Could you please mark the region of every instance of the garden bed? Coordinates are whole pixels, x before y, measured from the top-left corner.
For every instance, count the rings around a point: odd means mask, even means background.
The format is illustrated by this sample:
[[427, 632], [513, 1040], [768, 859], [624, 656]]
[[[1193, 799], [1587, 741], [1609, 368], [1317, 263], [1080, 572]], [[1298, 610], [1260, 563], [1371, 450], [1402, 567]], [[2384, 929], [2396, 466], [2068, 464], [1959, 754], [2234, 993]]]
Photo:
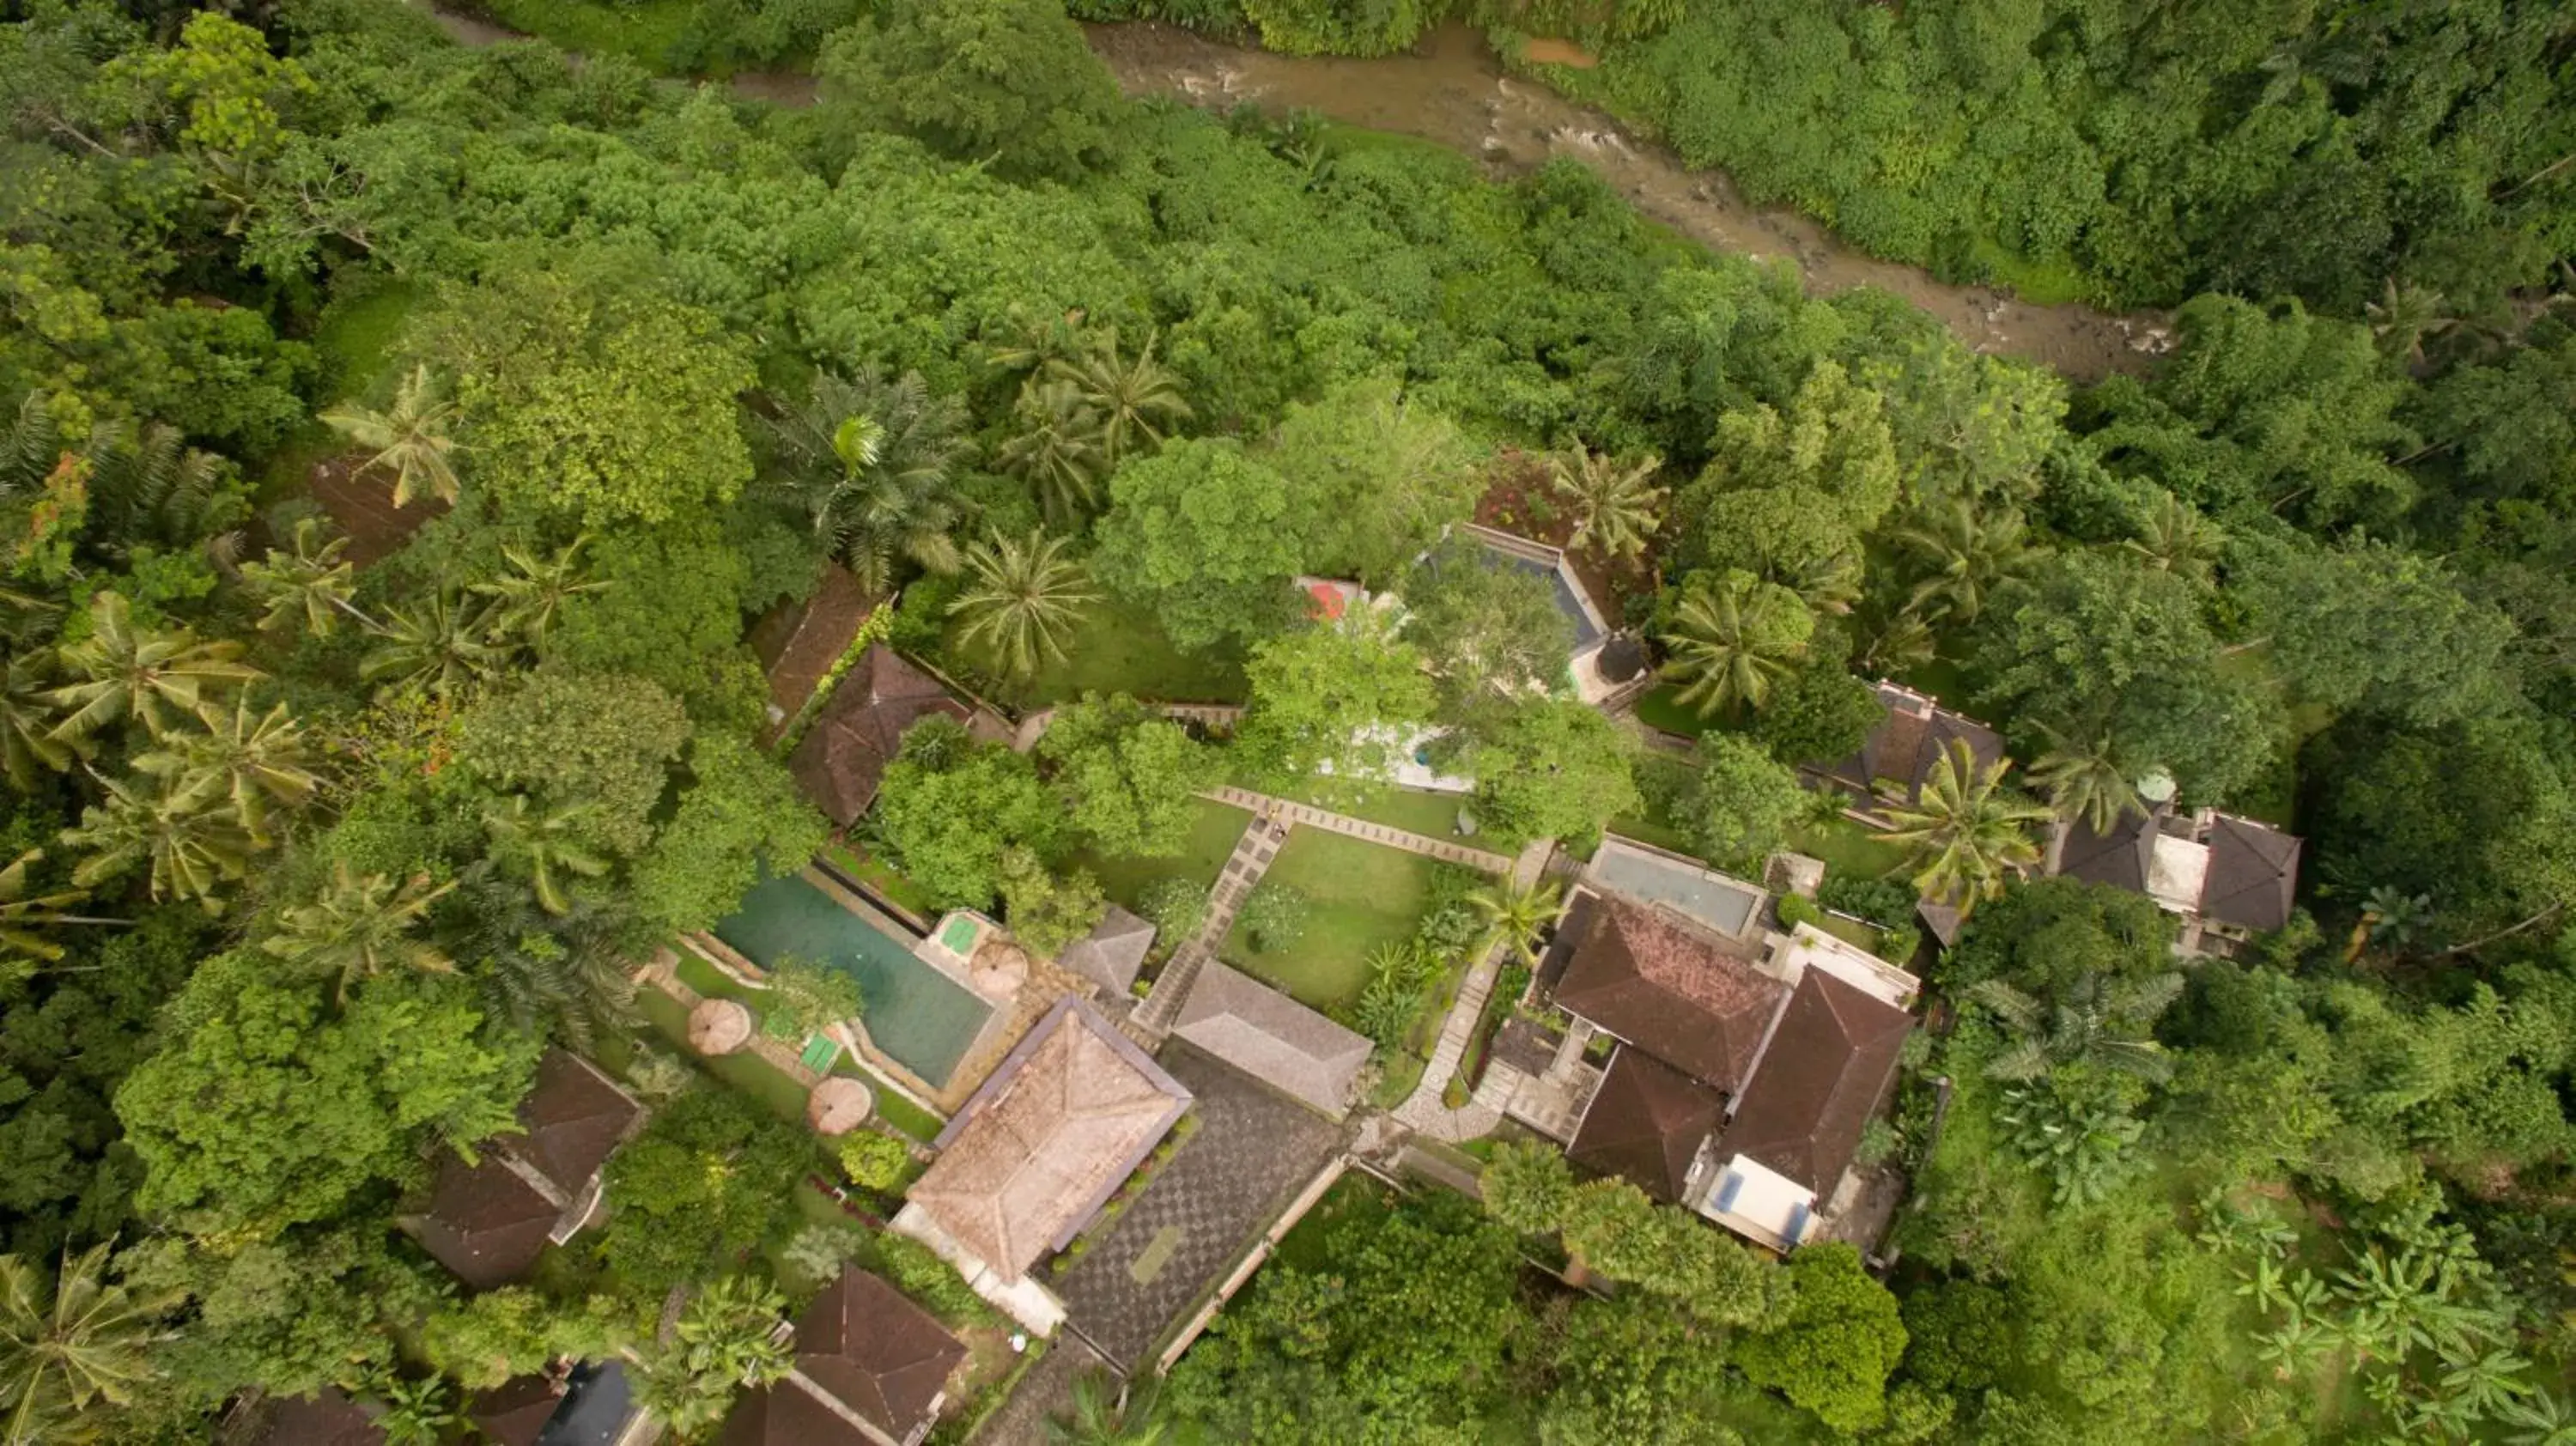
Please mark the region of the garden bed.
[[1278, 984], [1300, 1001], [1325, 1012], [1344, 1012], [1357, 998], [1369, 979], [1368, 958], [1377, 948], [1410, 940], [1433, 895], [1437, 863], [1419, 855], [1316, 829], [1295, 829], [1265, 874], [1262, 884], [1291, 886], [1309, 901], [1300, 937], [1284, 948], [1256, 953], [1240, 922], [1225, 940], [1222, 957], [1253, 974]]

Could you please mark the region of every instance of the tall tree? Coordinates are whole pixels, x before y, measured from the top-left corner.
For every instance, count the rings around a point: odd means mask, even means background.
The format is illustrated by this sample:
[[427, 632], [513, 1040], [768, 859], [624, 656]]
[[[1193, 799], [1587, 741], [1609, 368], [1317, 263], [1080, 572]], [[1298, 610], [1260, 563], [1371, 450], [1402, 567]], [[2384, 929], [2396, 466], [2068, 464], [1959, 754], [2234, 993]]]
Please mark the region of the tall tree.
[[507, 663], [511, 649], [493, 640], [494, 605], [467, 601], [443, 587], [423, 607], [388, 606], [377, 644], [362, 658], [361, 673], [367, 680], [395, 687], [418, 685], [438, 695], [453, 695], [494, 674]]
[[233, 819], [256, 846], [264, 847], [271, 841], [267, 825], [272, 806], [297, 807], [309, 800], [320, 786], [301, 725], [288, 716], [286, 703], [275, 703], [264, 713], [254, 713], [246, 696], [236, 696], [230, 709], [202, 704], [198, 714], [205, 731], [165, 738], [161, 745], [132, 759], [137, 772], [170, 780], [173, 788], [184, 793], [206, 785], [227, 802]]
[[2007, 876], [2038, 862], [2039, 849], [2027, 829], [2048, 819], [2048, 812], [2001, 787], [2010, 760], [1980, 766], [1965, 739], [1952, 739], [1913, 806], [1885, 809], [1890, 825], [1875, 837], [1908, 848], [1917, 869], [1913, 883], [1927, 898], [1956, 902], [1963, 914], [2000, 891]]
[[2140, 805], [2135, 786], [2116, 761], [2106, 738], [2087, 743], [2070, 741], [2044, 729], [2052, 745], [2031, 768], [2030, 778], [2048, 797], [2057, 817], [2069, 821], [2084, 820], [2096, 833], [2107, 834], [2123, 813]]
[[1068, 539], [1033, 533], [1024, 538], [990, 537], [969, 546], [965, 555], [970, 581], [950, 606], [950, 615], [961, 619], [960, 643], [989, 651], [1009, 678], [1029, 678], [1044, 664], [1065, 657], [1065, 642], [1084, 610], [1101, 597], [1090, 588], [1083, 565], [1066, 555]]
[[1162, 441], [1168, 430], [1193, 415], [1175, 376], [1153, 356], [1158, 337], [1151, 333], [1133, 358], [1123, 355], [1114, 326], [1094, 336], [1077, 357], [1052, 361], [1048, 368], [1050, 375], [1072, 384], [1098, 420], [1106, 465], [1112, 469], [1123, 459]]
[[560, 612], [570, 599], [604, 591], [612, 584], [591, 577], [581, 565], [580, 554], [591, 539], [585, 533], [544, 558], [516, 545], [505, 545], [502, 552], [508, 569], [495, 580], [473, 584], [470, 591], [493, 600], [496, 606], [491, 625], [495, 634], [516, 637], [532, 648], [542, 649]]
[[2034, 997], [1999, 979], [1980, 980], [1967, 996], [2004, 1026], [2011, 1043], [1988, 1063], [1987, 1074], [1998, 1079], [2020, 1081], [2040, 1080], [2062, 1069], [2085, 1068], [2114, 1071], [2158, 1084], [2172, 1077], [2173, 1060], [2150, 1035], [2155, 1021], [2182, 993], [2184, 981], [2179, 973], [2170, 972], [2127, 980], [2097, 973], [2078, 976], [2046, 999]]
[[1286, 479], [1292, 497], [1291, 522], [1308, 541], [1309, 566], [1380, 587], [1400, 575], [1452, 525], [1466, 521], [1482, 485], [1481, 449], [1446, 415], [1407, 393], [1396, 376], [1378, 375], [1343, 381], [1312, 402], [1291, 406], [1266, 460]]
[[1402, 633], [1430, 663], [1437, 681], [1443, 721], [1470, 726], [1527, 698], [1534, 687], [1553, 687], [1564, 677], [1573, 649], [1574, 630], [1548, 581], [1507, 563], [1489, 549], [1461, 536], [1444, 540], [1407, 579], [1403, 591]]
[[1068, 821], [1098, 853], [1109, 858], [1169, 857], [1182, 851], [1194, 816], [1196, 792], [1220, 781], [1224, 765], [1215, 751], [1191, 738], [1187, 730], [1123, 694], [1105, 698], [1093, 694], [1078, 703], [1059, 706], [1036, 750], [1050, 768], [1049, 782], [1063, 800]]
[[1551, 489], [1573, 509], [1573, 525], [1568, 537], [1568, 547], [1591, 550], [1599, 557], [1615, 560], [1640, 556], [1659, 527], [1666, 491], [1653, 483], [1662, 459], [1654, 454], [1624, 460], [1578, 448], [1569, 453], [1550, 454], [1547, 463]]
[[549, 913], [560, 915], [570, 912], [573, 903], [564, 886], [564, 874], [596, 879], [608, 872], [609, 862], [591, 850], [589, 825], [596, 805], [573, 804], [551, 809], [537, 808], [525, 793], [513, 793], [505, 803], [488, 809], [483, 816], [484, 830], [491, 841], [494, 857], [512, 870], [524, 873], [540, 905]]
[[1087, 515], [1097, 505], [1101, 483], [1112, 469], [1104, 421], [1074, 382], [1065, 379], [1031, 377], [1023, 383], [1013, 410], [1017, 433], [1000, 445], [995, 456], [1001, 470], [1033, 487], [1046, 518], [1061, 525]]
[[310, 901], [277, 908], [271, 932], [258, 943], [261, 949], [299, 970], [333, 981], [335, 997], [345, 1003], [353, 983], [404, 970], [443, 974], [454, 971], [454, 963], [433, 943], [416, 934], [432, 905], [456, 888], [453, 883], [434, 886], [425, 875], [397, 882], [381, 874], [359, 874], [344, 860], [335, 860], [330, 878]]
[[1736, 570], [1718, 576], [1696, 575], [1687, 583], [1664, 639], [1670, 654], [1664, 675], [1682, 684], [1679, 700], [1705, 717], [1763, 707], [1775, 683], [1786, 676], [1806, 651], [1815, 620], [1788, 590]]
[[99, 1245], [77, 1256], [66, 1255], [49, 1283], [32, 1264], [15, 1255], [0, 1255], [0, 1442], [8, 1446], [37, 1446], [50, 1441], [69, 1441], [103, 1433], [103, 1413], [133, 1403], [141, 1387], [155, 1375], [151, 1349], [170, 1334], [161, 1317], [177, 1303], [109, 1280], [108, 1247]]
[[1096, 525], [1095, 572], [1123, 596], [1150, 607], [1172, 643], [1186, 650], [1200, 650], [1227, 636], [1249, 639], [1277, 631], [1292, 618], [1290, 580], [1307, 566], [1310, 549], [1286, 478], [1231, 439], [1183, 439], [1123, 465], [1111, 479], [1112, 508]]
[[721, 1421], [738, 1391], [768, 1387], [786, 1378], [795, 1363], [790, 1347], [774, 1338], [787, 1304], [774, 1287], [752, 1275], [729, 1275], [710, 1282], [687, 1302], [665, 1340], [644, 1351], [638, 1374], [638, 1401], [685, 1437], [695, 1437]]
[[2026, 569], [2032, 558], [2022, 514], [2010, 506], [1981, 506], [1967, 497], [1957, 497], [1897, 530], [1896, 539], [1920, 569], [1907, 600], [1908, 609], [1929, 618], [1962, 624], [1974, 622], [1996, 585]]
[[1468, 896], [1482, 926], [1481, 950], [1497, 949], [1505, 951], [1524, 965], [1536, 967], [1539, 939], [1563, 916], [1567, 903], [1556, 886], [1542, 881], [1523, 886], [1506, 879]]
[[319, 517], [300, 518], [285, 548], [272, 548], [259, 560], [242, 564], [243, 585], [265, 606], [260, 625], [264, 629], [279, 629], [299, 620], [306, 635], [322, 639], [332, 636], [343, 613], [370, 627], [373, 621], [354, 607], [355, 569], [344, 557], [348, 544], [347, 537], [330, 535]]
[[1115, 84], [1056, 0], [897, 0], [873, 20], [833, 35], [816, 63], [828, 107], [845, 108], [871, 128], [902, 131], [958, 159], [993, 161], [1003, 173], [1020, 178], [1072, 179], [1107, 158], [1114, 146], [1121, 101]]
[[59, 668], [71, 679], [46, 695], [48, 702], [66, 712], [52, 731], [56, 739], [76, 742], [90, 738], [109, 725], [129, 718], [157, 737], [179, 718], [193, 715], [201, 699], [264, 676], [257, 669], [238, 661], [242, 645], [228, 640], [202, 640], [186, 628], [156, 629], [136, 625], [128, 601], [116, 591], [96, 593], [89, 608], [90, 636], [58, 650]]
[[1432, 689], [1419, 651], [1395, 635], [1391, 622], [1372, 609], [1348, 613], [1339, 623], [1310, 625], [1257, 644], [1246, 670], [1251, 695], [1234, 748], [1246, 763], [1282, 781], [1299, 781], [1324, 772], [1341, 779], [1366, 778], [1384, 770], [1391, 756], [1432, 713]]
[[966, 452], [964, 408], [955, 396], [933, 394], [919, 372], [892, 378], [873, 370], [850, 377], [827, 371], [815, 373], [806, 398], [773, 424], [783, 499], [872, 592], [890, 591], [903, 561], [940, 573], [954, 572], [962, 560], [953, 536], [967, 512], [952, 474]]
[[148, 889], [153, 899], [194, 900], [210, 914], [223, 910], [222, 887], [246, 877], [251, 857], [262, 845], [224, 810], [223, 779], [211, 773], [188, 779], [174, 776], [159, 778], [151, 790], [109, 778], [99, 779], [107, 803], [85, 808], [80, 826], [64, 831], [63, 841], [87, 852], [72, 876], [75, 884], [87, 889], [140, 863], [146, 864]]
[[359, 471], [380, 471], [392, 476], [392, 504], [400, 509], [422, 495], [452, 505], [460, 496], [455, 460], [460, 449], [455, 438], [458, 410], [429, 366], [421, 362], [404, 375], [388, 410], [378, 411], [347, 400], [319, 414], [322, 421], [370, 454]]

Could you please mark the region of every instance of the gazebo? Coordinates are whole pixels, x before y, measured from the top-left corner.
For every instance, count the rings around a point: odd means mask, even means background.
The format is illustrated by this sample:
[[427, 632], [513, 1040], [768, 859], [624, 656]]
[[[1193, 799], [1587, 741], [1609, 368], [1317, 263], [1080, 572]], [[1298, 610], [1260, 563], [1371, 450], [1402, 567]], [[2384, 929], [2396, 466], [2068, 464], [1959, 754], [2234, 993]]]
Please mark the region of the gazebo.
[[970, 979], [975, 991], [989, 999], [1004, 1001], [1013, 998], [1028, 980], [1031, 965], [1028, 954], [1020, 945], [992, 937], [976, 953]]
[[827, 1136], [843, 1136], [865, 1123], [873, 1112], [873, 1093], [863, 1082], [843, 1076], [830, 1076], [820, 1081], [810, 1090], [806, 1114], [810, 1125], [820, 1134]]
[[689, 1016], [687, 1035], [690, 1046], [704, 1056], [721, 1056], [741, 1049], [751, 1038], [755, 1024], [750, 1011], [738, 1002], [720, 998], [706, 998], [695, 1007]]

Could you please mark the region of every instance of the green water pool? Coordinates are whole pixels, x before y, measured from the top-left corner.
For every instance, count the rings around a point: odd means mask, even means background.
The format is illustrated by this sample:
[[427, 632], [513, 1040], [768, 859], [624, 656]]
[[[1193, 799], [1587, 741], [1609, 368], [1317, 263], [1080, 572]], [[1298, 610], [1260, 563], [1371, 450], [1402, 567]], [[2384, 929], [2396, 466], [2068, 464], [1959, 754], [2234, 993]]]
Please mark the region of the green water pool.
[[992, 1012], [990, 1005], [951, 977], [913, 955], [910, 940], [877, 925], [800, 875], [765, 880], [746, 897], [737, 912], [714, 929], [715, 936], [765, 969], [791, 953], [850, 973], [860, 985], [863, 1020], [874, 1046], [935, 1087], [943, 1087]]

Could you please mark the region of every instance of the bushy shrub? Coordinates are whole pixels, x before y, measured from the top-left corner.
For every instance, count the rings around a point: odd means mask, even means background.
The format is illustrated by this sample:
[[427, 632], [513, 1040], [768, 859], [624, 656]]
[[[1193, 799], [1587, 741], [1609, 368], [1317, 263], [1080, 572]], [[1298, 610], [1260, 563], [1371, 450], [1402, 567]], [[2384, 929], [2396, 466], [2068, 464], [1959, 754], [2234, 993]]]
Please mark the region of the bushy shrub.
[[843, 1138], [838, 1145], [837, 1156], [842, 1169], [854, 1183], [871, 1190], [882, 1192], [896, 1189], [912, 1162], [909, 1150], [901, 1141], [875, 1130], [861, 1129]]

